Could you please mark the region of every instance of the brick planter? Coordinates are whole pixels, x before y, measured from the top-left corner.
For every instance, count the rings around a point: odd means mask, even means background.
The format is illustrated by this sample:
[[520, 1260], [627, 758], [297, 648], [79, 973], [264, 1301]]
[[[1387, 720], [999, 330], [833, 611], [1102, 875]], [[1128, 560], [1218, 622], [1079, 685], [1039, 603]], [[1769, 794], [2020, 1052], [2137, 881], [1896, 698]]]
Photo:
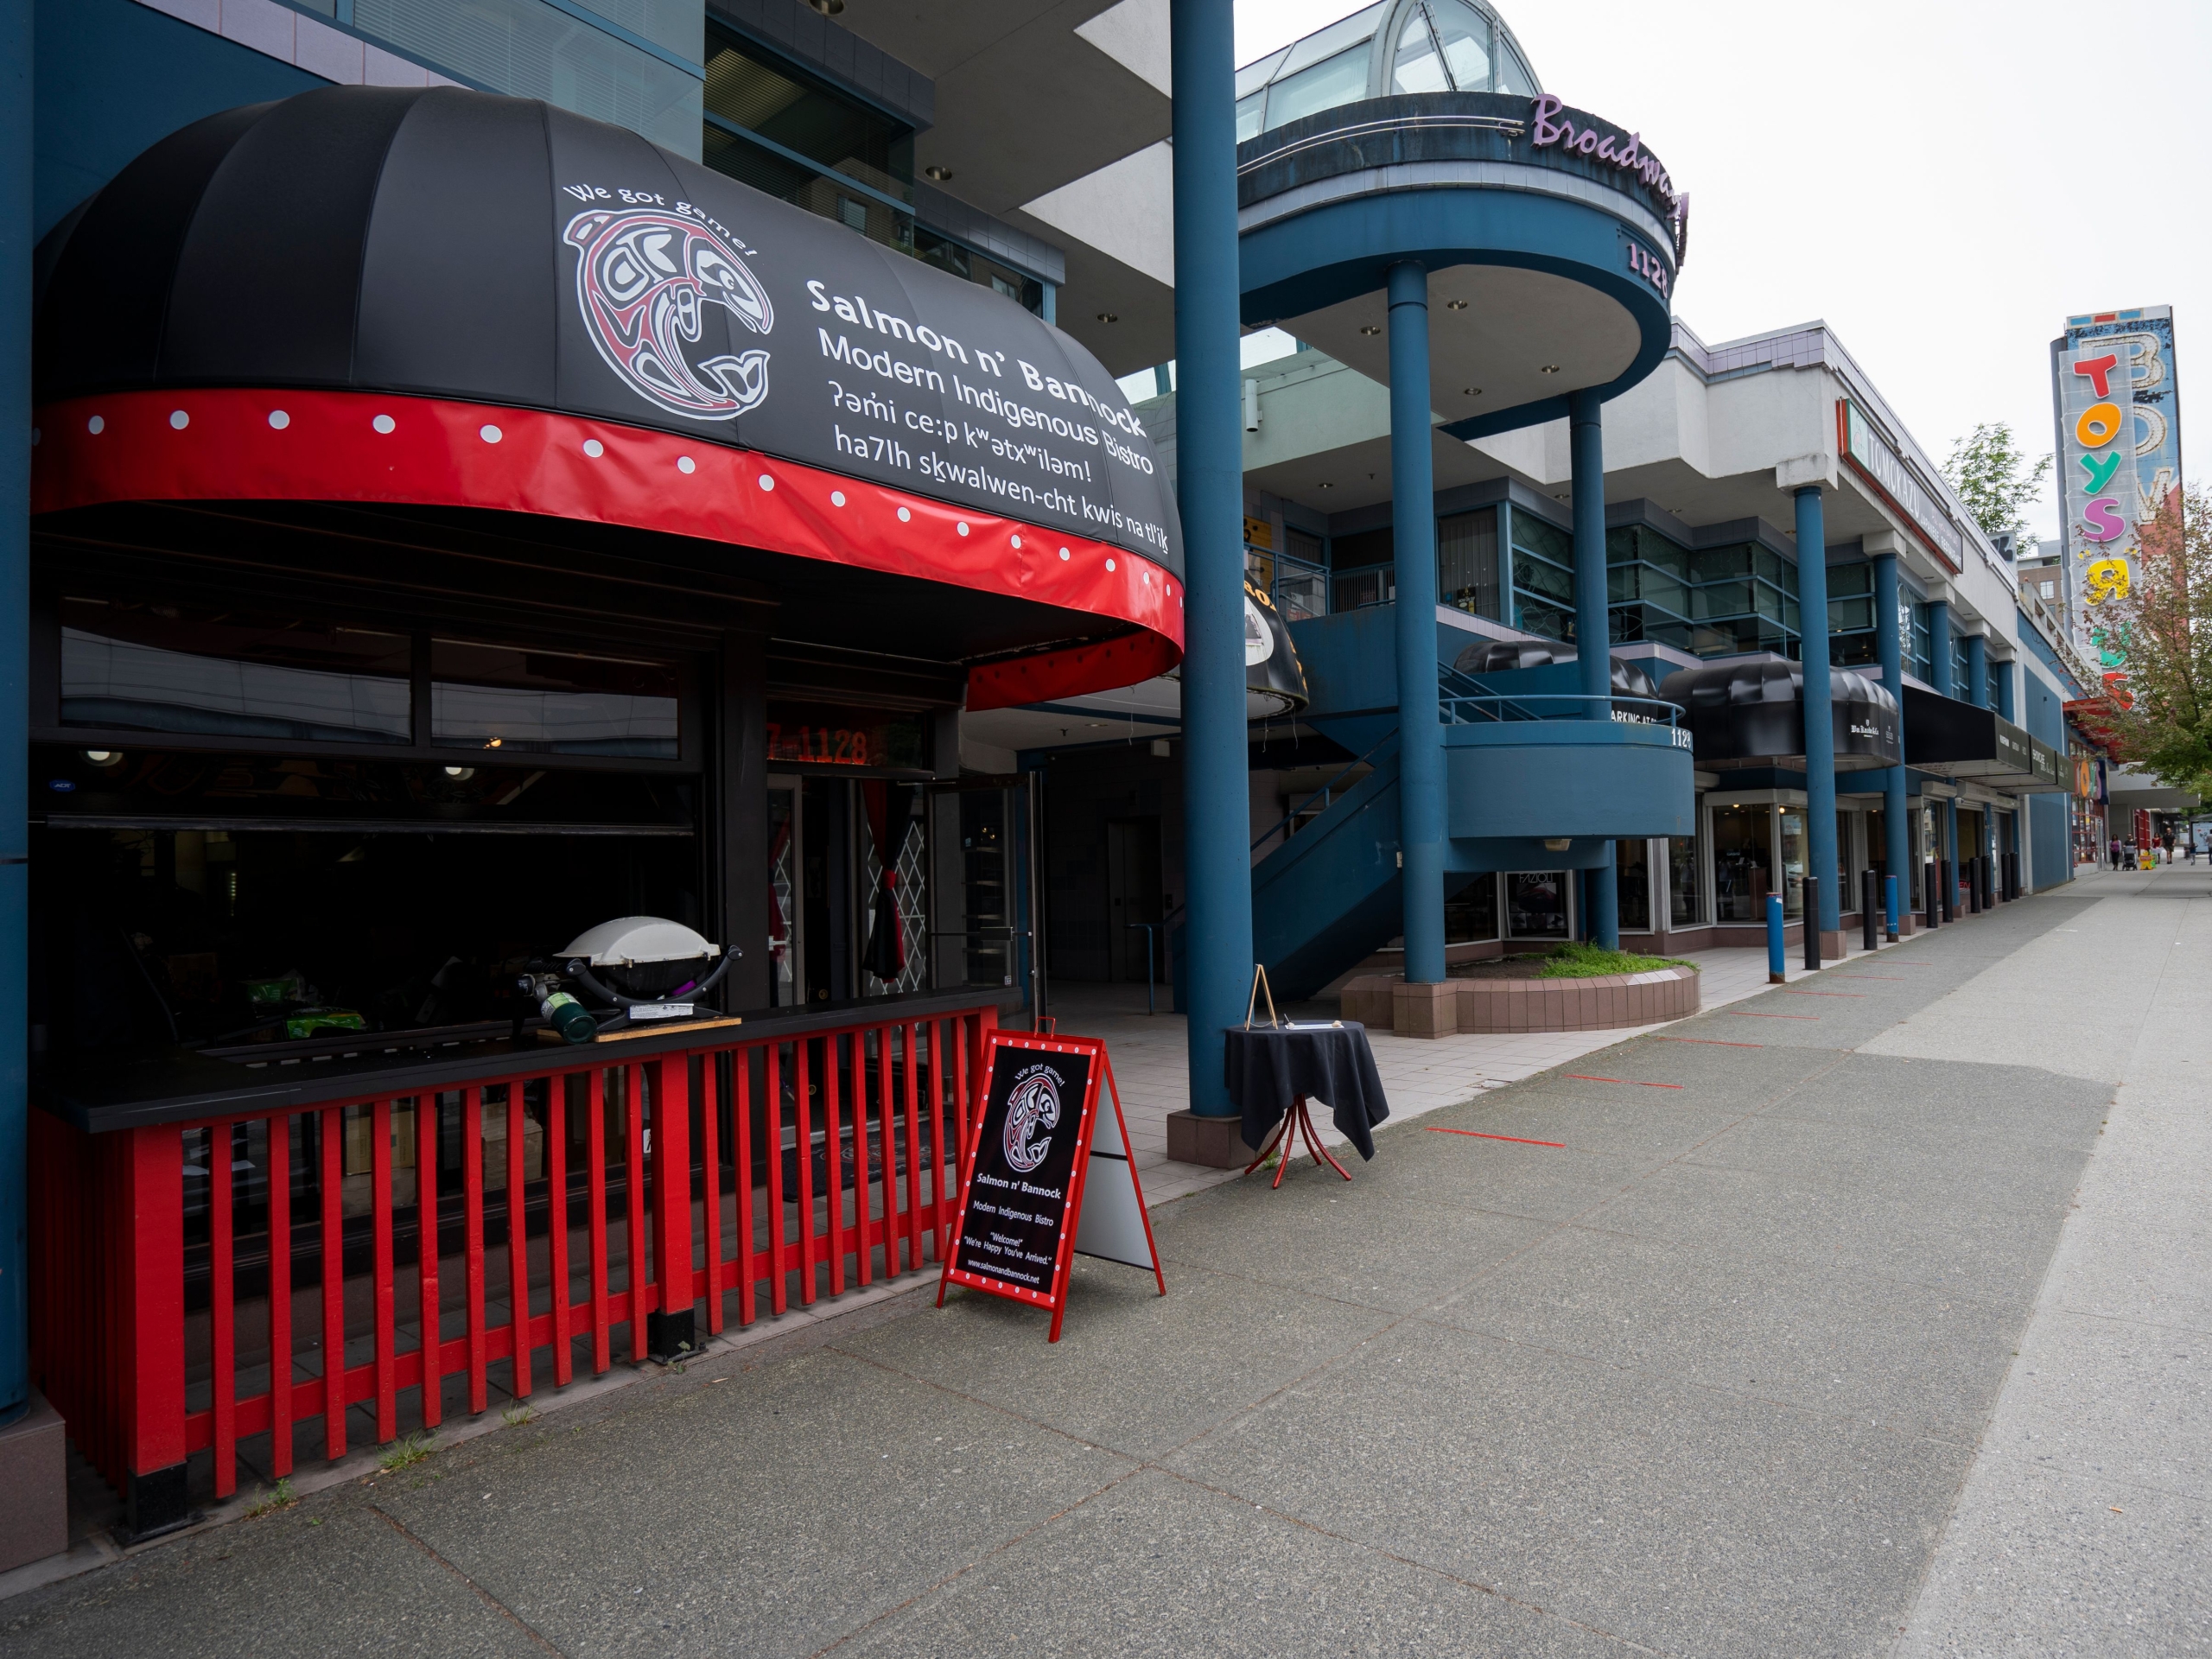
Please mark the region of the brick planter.
[[1676, 966], [1639, 974], [1581, 978], [1512, 978], [1453, 979], [1439, 987], [1406, 987], [1398, 976], [1364, 976], [1350, 982], [1342, 994], [1342, 1017], [1408, 1037], [1437, 1037], [1458, 1033], [1605, 1030], [1650, 1024], [1687, 1017], [1700, 1007], [1698, 970]]

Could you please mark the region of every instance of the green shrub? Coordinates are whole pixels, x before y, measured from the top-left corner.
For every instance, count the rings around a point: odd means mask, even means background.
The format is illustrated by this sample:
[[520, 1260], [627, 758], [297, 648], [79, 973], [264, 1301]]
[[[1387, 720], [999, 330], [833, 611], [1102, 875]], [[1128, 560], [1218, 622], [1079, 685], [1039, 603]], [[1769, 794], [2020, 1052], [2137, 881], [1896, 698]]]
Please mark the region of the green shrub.
[[1607, 950], [1588, 943], [1571, 942], [1559, 945], [1548, 951], [1538, 977], [1586, 977], [1643, 973], [1680, 965], [1694, 969], [1698, 965], [1682, 959], [1660, 957], [1619, 950]]

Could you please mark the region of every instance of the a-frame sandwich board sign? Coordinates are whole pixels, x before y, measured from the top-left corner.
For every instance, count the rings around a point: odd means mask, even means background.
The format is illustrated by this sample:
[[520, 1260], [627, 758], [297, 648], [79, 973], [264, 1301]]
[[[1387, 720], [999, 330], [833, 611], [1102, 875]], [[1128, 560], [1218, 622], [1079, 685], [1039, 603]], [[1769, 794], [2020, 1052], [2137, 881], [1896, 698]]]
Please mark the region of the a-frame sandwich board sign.
[[[1165, 1287], [1104, 1044], [1100, 1039], [1000, 1031], [989, 1034], [971, 1142], [963, 1160], [957, 1225], [941, 1276], [938, 1306], [949, 1285], [957, 1284], [1052, 1310], [1051, 1342], [1059, 1338], [1073, 1254], [1079, 1252], [1152, 1270], [1164, 1296]], [[1112, 1111], [1101, 1106], [1102, 1082]]]

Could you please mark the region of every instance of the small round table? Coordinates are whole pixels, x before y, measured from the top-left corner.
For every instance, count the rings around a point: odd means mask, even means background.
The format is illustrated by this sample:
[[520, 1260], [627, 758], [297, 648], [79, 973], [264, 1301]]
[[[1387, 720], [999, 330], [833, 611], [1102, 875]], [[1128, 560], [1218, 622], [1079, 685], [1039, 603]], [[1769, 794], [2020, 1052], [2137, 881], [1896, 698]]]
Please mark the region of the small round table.
[[1389, 1109], [1363, 1025], [1351, 1020], [1229, 1028], [1226, 1032], [1225, 1084], [1240, 1110], [1244, 1143], [1262, 1148], [1244, 1173], [1258, 1167], [1278, 1146], [1283, 1155], [1272, 1185], [1279, 1187], [1298, 1136], [1301, 1136], [1317, 1166], [1325, 1160], [1348, 1181], [1351, 1174], [1320, 1145], [1311, 1120], [1307, 1099], [1317, 1098], [1331, 1106], [1336, 1127], [1368, 1160], [1374, 1155], [1372, 1128], [1388, 1118]]

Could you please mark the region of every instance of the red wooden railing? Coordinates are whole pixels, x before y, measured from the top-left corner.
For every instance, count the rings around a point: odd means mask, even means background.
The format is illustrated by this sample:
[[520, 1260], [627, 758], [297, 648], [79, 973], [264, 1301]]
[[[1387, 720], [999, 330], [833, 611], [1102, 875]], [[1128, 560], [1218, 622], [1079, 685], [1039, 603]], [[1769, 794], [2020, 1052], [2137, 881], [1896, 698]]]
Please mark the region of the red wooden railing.
[[211, 1452], [214, 1496], [235, 1492], [242, 1461], [275, 1478], [293, 1470], [301, 1426], [320, 1424], [322, 1456], [439, 1424], [450, 1408], [481, 1414], [499, 1393], [525, 1402], [543, 1385], [542, 1354], [553, 1387], [609, 1369], [620, 1329], [632, 1360], [645, 1357], [649, 1315], [703, 1311], [708, 1336], [766, 1312], [778, 1313], [943, 1259], [983, 1046], [997, 1012], [988, 1005], [785, 1035], [752, 1037], [626, 1058], [615, 1045], [549, 1052], [543, 1063], [456, 1086], [92, 1134], [34, 1111], [32, 1151], [33, 1371], [90, 1461], [116, 1484]]

